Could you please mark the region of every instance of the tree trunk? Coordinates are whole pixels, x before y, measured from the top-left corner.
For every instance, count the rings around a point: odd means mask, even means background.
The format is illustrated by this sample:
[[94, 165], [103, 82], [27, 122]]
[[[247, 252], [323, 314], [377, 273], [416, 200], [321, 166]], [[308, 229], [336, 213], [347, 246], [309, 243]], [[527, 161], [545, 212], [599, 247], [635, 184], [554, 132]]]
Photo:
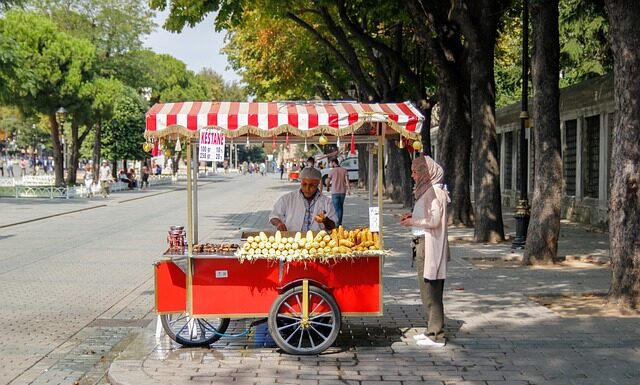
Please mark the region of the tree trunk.
[[457, 25], [449, 19], [451, 4], [447, 1], [436, 2], [423, 0], [406, 1], [406, 5], [412, 18], [416, 39], [429, 55], [428, 61], [434, 63], [438, 80], [439, 90], [440, 116], [439, 123], [437, 161], [443, 168], [445, 181], [451, 193], [451, 202], [448, 220], [449, 224], [470, 226], [472, 222], [469, 182], [470, 178], [469, 159], [471, 144], [471, 125], [469, 119], [468, 82], [467, 65], [465, 60], [466, 50]]
[[423, 146], [423, 154], [434, 158], [431, 150], [431, 137], [430, 133], [431, 125], [431, 117], [434, 104], [433, 100], [422, 100], [418, 108], [423, 115], [425, 119], [423, 123], [420, 135], [420, 139]]
[[80, 146], [78, 131], [78, 125], [74, 119], [71, 125], [71, 138], [70, 149], [68, 149], [69, 155], [68, 153], [67, 177], [66, 181], [67, 185], [72, 185], [76, 183], [77, 175], [77, 167], [79, 158]]
[[64, 176], [63, 163], [62, 148], [60, 140], [60, 135], [59, 126], [56, 119], [55, 112], [48, 115], [51, 128], [51, 137], [53, 149], [54, 170], [55, 180], [55, 186], [64, 186]]
[[385, 180], [386, 194], [393, 202], [402, 203], [405, 208], [412, 206], [413, 201], [412, 196], [411, 165], [411, 160], [408, 151], [403, 148], [399, 148], [396, 144], [396, 140], [392, 139], [386, 139], [385, 144], [387, 155], [387, 160], [385, 166]]
[[440, 87], [439, 92], [440, 114], [438, 137], [437, 161], [443, 167], [445, 183], [450, 191], [451, 202], [448, 215], [448, 225], [463, 226], [469, 226], [473, 224], [470, 196], [470, 170], [469, 166], [471, 143], [471, 126], [468, 111], [467, 83], [458, 78], [452, 68], [438, 70], [438, 75]]
[[530, 131], [534, 138], [535, 152], [534, 187], [531, 211], [531, 216], [525, 248], [523, 264], [540, 263], [544, 264], [553, 263], [557, 256], [557, 250], [560, 227], [562, 176], [563, 171], [561, 153], [561, 144], [559, 106], [559, 59], [558, 0], [531, 0], [530, 7], [531, 12], [533, 52], [532, 63], [533, 97], [533, 120], [536, 126]]
[[612, 281], [609, 293], [609, 301], [620, 306], [629, 306], [636, 309], [640, 306], [640, 23], [640, 3], [636, 0], [605, 0], [609, 19], [611, 44], [614, 60], [615, 116], [611, 171], [614, 175], [611, 189], [609, 223]]
[[499, 19], [504, 11], [500, 3], [493, 0], [463, 2], [467, 5], [457, 10], [456, 18], [459, 22], [463, 33], [468, 44], [469, 54], [467, 58], [470, 80], [470, 106], [472, 127], [473, 159], [474, 211], [475, 227], [474, 238], [476, 242], [498, 242], [504, 240], [504, 230], [502, 218], [498, 155], [498, 146], [496, 137], [495, 110], [494, 50]]
[[93, 177], [94, 183], [98, 183], [99, 177], [99, 169], [101, 165], [101, 122], [97, 122], [95, 129], [95, 134], [93, 148], [93, 158], [92, 156], [93, 163], [92, 168], [93, 166]]

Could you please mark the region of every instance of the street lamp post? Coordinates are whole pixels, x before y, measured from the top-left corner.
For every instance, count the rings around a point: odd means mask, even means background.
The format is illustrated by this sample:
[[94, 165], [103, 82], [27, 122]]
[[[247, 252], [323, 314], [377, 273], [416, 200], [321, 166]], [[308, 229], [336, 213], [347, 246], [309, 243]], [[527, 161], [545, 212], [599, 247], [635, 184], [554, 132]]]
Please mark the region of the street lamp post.
[[528, 50], [528, 0], [523, 0], [523, 12], [522, 16], [523, 28], [522, 74], [522, 93], [520, 119], [519, 146], [519, 153], [520, 157], [519, 161], [520, 183], [519, 187], [520, 191], [519, 199], [516, 208], [516, 212], [514, 216], [516, 221], [516, 235], [512, 243], [512, 249], [521, 249], [525, 247], [527, 235], [527, 231], [530, 218], [529, 205], [527, 193], [527, 153], [525, 131], [529, 124], [528, 103], [528, 73], [529, 69]]

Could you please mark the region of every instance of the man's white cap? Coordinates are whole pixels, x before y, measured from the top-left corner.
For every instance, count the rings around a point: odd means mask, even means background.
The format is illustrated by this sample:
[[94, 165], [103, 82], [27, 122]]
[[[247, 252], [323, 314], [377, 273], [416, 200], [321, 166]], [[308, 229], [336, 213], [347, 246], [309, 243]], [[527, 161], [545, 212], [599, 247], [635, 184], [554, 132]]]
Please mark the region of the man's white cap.
[[300, 179], [313, 179], [320, 180], [322, 177], [321, 172], [317, 169], [313, 167], [306, 167], [301, 171], [300, 175]]

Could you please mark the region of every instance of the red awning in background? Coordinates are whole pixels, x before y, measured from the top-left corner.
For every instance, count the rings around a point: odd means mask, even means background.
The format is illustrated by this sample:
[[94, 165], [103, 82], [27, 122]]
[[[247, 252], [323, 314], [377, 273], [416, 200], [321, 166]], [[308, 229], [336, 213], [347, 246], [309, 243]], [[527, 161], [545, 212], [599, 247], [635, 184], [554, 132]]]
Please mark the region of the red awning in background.
[[300, 136], [308, 136], [323, 133], [334, 135], [343, 135], [353, 133], [365, 122], [385, 122], [395, 131], [414, 139], [420, 131], [424, 118], [410, 102], [398, 103], [377, 103], [373, 104], [349, 102], [180, 102], [155, 104], [146, 115], [146, 137], [157, 137], [176, 132], [193, 135], [201, 128], [215, 128], [222, 129], [226, 135], [233, 137], [247, 134], [269, 136], [289, 133]]

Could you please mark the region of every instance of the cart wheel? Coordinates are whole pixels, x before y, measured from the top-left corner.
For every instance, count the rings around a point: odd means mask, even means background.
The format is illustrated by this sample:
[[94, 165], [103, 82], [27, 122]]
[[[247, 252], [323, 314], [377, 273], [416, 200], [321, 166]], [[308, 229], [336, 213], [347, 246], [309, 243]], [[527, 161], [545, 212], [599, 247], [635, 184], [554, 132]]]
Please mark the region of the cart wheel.
[[194, 318], [190, 317], [185, 313], [175, 313], [171, 314], [161, 314], [161, 322], [165, 331], [171, 339], [184, 346], [194, 347], [199, 346], [208, 346], [222, 337], [217, 333], [223, 333], [228, 329], [230, 318]]
[[325, 291], [317, 287], [309, 286], [308, 313], [308, 320], [303, 320], [302, 309], [302, 286], [297, 286], [280, 295], [272, 305], [268, 320], [269, 329], [272, 337], [279, 347], [286, 352], [292, 354], [312, 355], [321, 353], [333, 344], [339, 333], [341, 324], [341, 317], [339, 308], [332, 296]]

